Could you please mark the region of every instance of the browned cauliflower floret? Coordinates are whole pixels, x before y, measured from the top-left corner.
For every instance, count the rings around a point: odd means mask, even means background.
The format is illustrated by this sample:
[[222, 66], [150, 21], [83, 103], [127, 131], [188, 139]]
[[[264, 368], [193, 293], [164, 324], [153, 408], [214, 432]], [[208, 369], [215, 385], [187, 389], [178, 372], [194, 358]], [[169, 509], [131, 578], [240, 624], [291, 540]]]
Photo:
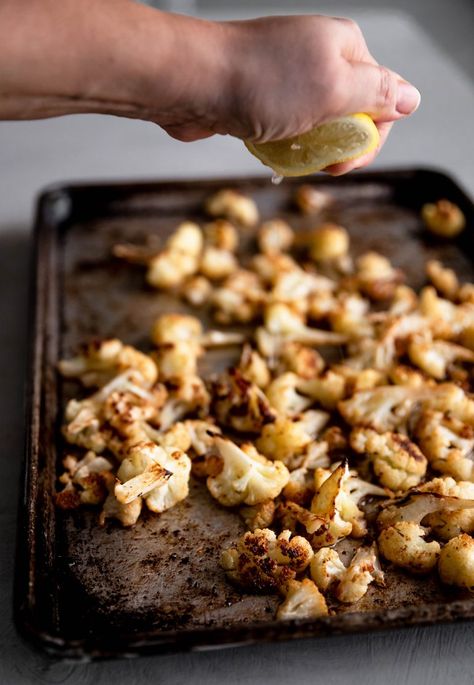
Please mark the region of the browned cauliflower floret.
[[296, 390], [300, 380], [297, 375], [291, 372], [287, 372], [274, 379], [266, 389], [265, 393], [269, 402], [272, 407], [279, 415], [292, 417], [304, 411], [313, 403], [313, 400], [307, 396], [302, 395]]
[[305, 618], [316, 618], [328, 615], [329, 611], [324, 597], [320, 592], [312, 580], [306, 578], [301, 581], [291, 580], [287, 583], [285, 594], [285, 599], [278, 609], [276, 617], [282, 620], [291, 620]]
[[430, 232], [437, 236], [445, 238], [453, 238], [464, 230], [466, 223], [465, 217], [461, 209], [455, 204], [445, 199], [441, 199], [434, 203], [427, 203], [423, 205], [421, 212], [422, 219]]
[[187, 221], [181, 224], [169, 238], [164, 249], [148, 261], [148, 268], [146, 276], [148, 283], [154, 287], [165, 290], [182, 285], [188, 278], [196, 273], [199, 265], [199, 260], [203, 244], [203, 238], [201, 230], [197, 224]]
[[261, 314], [262, 304], [266, 298], [266, 294], [263, 289], [261, 281], [257, 274], [244, 269], [239, 269], [227, 278], [220, 288], [215, 288], [211, 296], [210, 300], [214, 310], [214, 316], [218, 322], [223, 324], [240, 323], [247, 323], [256, 319]]
[[251, 506], [244, 506], [239, 509], [239, 513], [248, 529], [251, 531], [255, 531], [256, 529], [267, 528], [272, 525], [274, 519], [276, 507], [274, 502], [271, 498], [258, 504]]
[[109, 482], [114, 480], [111, 472], [113, 465], [109, 460], [90, 451], [80, 460], [71, 455], [66, 456], [62, 463], [66, 471], [60, 476], [59, 480], [65, 487], [55, 495], [55, 502], [58, 507], [64, 509], [71, 509], [76, 508], [83, 504], [88, 505], [95, 505], [104, 501], [107, 496]]
[[268, 529], [258, 529], [252, 532], [247, 532], [231, 547], [223, 552], [221, 556], [221, 564], [229, 579], [246, 588], [256, 591], [272, 591], [285, 588], [289, 581], [292, 580], [308, 566], [313, 555], [312, 547], [305, 538], [297, 536], [291, 537], [291, 531], [284, 531], [277, 537], [275, 533]]
[[391, 368], [389, 372], [389, 377], [391, 382], [396, 385], [403, 385], [420, 388], [429, 382], [426, 375], [420, 371], [408, 365], [399, 364]]
[[122, 462], [117, 474], [120, 483], [115, 486], [115, 496], [121, 502], [126, 504], [132, 501], [137, 497], [143, 497], [148, 508], [155, 513], [162, 513], [187, 497], [189, 490], [189, 479], [191, 467], [191, 461], [186, 454], [172, 447], [161, 447], [153, 443], [140, 443], [131, 449], [129, 457]]
[[[330, 460], [328, 452], [328, 443], [325, 441], [314, 441], [306, 448], [306, 452], [298, 457], [298, 466], [291, 471], [289, 480], [282, 492], [283, 497], [288, 501], [292, 501], [303, 506], [309, 506], [314, 493], [314, 469], [321, 468], [327, 468], [330, 464]], [[290, 465], [292, 469], [296, 460], [294, 458]]]
[[423, 538], [428, 531], [417, 523], [410, 521], [399, 521], [391, 526], [383, 529], [378, 538], [378, 544], [380, 551], [384, 557], [395, 565], [407, 569], [413, 573], [428, 573], [436, 566], [441, 548], [437, 541], [426, 542]]
[[[425, 522], [432, 530], [434, 534], [444, 540], [448, 540], [462, 533], [474, 533], [474, 509], [468, 509], [452, 510], [446, 509], [430, 514], [425, 518]], [[462, 481], [456, 482], [452, 477], [446, 476], [430, 480], [419, 487], [419, 491], [434, 493], [450, 497], [457, 497], [461, 499], [469, 499], [474, 500], [474, 483], [466, 481]]]
[[169, 385], [169, 394], [168, 399], [161, 409], [159, 420], [159, 426], [162, 431], [168, 430], [176, 421], [180, 421], [188, 415], [193, 414], [203, 418], [209, 415], [210, 396], [202, 379], [198, 376], [189, 375], [191, 376], [174, 379]]
[[474, 428], [447, 413], [429, 410], [424, 410], [421, 415], [415, 427], [415, 435], [423, 452], [429, 460], [431, 466], [438, 471], [462, 480], [474, 480]]
[[349, 476], [348, 468], [344, 465], [340, 465], [324, 481], [317, 490], [311, 504], [311, 512], [324, 519], [325, 523], [324, 527], [311, 537], [311, 543], [314, 549], [332, 545], [351, 534], [352, 530], [352, 522], [345, 520], [342, 516], [341, 511], [346, 499], [346, 494], [343, 489], [344, 483]]
[[210, 299], [213, 287], [208, 279], [201, 275], [196, 275], [185, 282], [180, 289], [180, 295], [190, 304], [196, 307], [199, 307], [207, 303]]
[[314, 299], [317, 294], [327, 293], [335, 289], [336, 285], [334, 281], [318, 274], [310, 273], [301, 269], [294, 269], [289, 271], [285, 271], [275, 277], [273, 283], [272, 289], [268, 296], [267, 303], [284, 303], [293, 309], [297, 314], [302, 315], [309, 313], [312, 308], [313, 314], [309, 314], [314, 317]]
[[462, 335], [464, 331], [474, 324], [474, 303], [468, 301], [457, 305], [446, 299], [439, 297], [436, 291], [433, 287], [427, 286], [420, 292], [419, 306], [419, 310], [426, 322], [426, 326], [436, 338], [452, 339]]
[[140, 373], [145, 383], [151, 386], [157, 379], [158, 370], [152, 358], [129, 345], [125, 345], [118, 339], [106, 339], [94, 341], [83, 346], [79, 355], [67, 360], [61, 360], [58, 365], [61, 374], [68, 378], [79, 378], [85, 387], [96, 386], [101, 386], [107, 383], [116, 376], [129, 369], [134, 369]]
[[356, 369], [344, 364], [332, 365], [333, 372], [344, 378], [345, 384], [345, 395], [351, 396], [360, 390], [369, 390], [387, 383], [387, 377], [385, 373], [376, 369], [368, 368], [360, 370]]
[[350, 439], [351, 447], [357, 452], [366, 455], [371, 461], [375, 475], [382, 485], [394, 491], [404, 491], [419, 484], [426, 472], [427, 460], [418, 447], [405, 436], [394, 432], [387, 432], [380, 434], [370, 428], [356, 428], [352, 431]]
[[234, 254], [227, 250], [212, 246], [206, 246], [202, 252], [199, 264], [199, 270], [202, 275], [212, 281], [223, 279], [238, 270], [238, 262]]
[[371, 299], [376, 301], [383, 300], [390, 300], [394, 296], [397, 286], [405, 279], [402, 271], [393, 267], [385, 257], [375, 252], [368, 252], [356, 259], [356, 280], [359, 288], [362, 293]]
[[278, 362], [278, 371], [282, 373], [287, 371], [295, 373], [299, 377], [303, 379], [312, 379], [319, 375], [323, 371], [325, 364], [323, 357], [316, 350], [296, 342], [289, 342], [281, 346]]
[[379, 432], [391, 431], [397, 429], [407, 421], [415, 402], [426, 397], [430, 389], [424, 388], [415, 388], [408, 386], [380, 386], [370, 390], [357, 392], [349, 399], [339, 402], [338, 409], [345, 421], [354, 426], [361, 426], [374, 429]]
[[324, 412], [309, 410], [300, 416], [293, 419], [279, 415], [275, 422], [264, 426], [256, 444], [260, 451], [269, 458], [283, 461], [286, 465], [291, 465], [295, 457], [302, 454], [309, 445], [318, 435], [329, 419], [329, 415]]
[[205, 225], [204, 230], [205, 241], [207, 245], [231, 252], [235, 252], [238, 246], [239, 238], [238, 232], [234, 225], [230, 221], [223, 219], [217, 219]]
[[349, 248], [349, 235], [346, 229], [336, 224], [326, 222], [312, 232], [309, 241], [309, 252], [311, 259], [317, 262], [324, 262], [337, 260], [347, 255]]
[[253, 349], [250, 345], [246, 344], [242, 349], [242, 351], [238, 367], [239, 371], [243, 377], [252, 383], [263, 389], [267, 387], [271, 380], [271, 374], [266, 361], [258, 352], [257, 350]]
[[109, 493], [105, 501], [101, 512], [99, 516], [99, 524], [103, 526], [107, 519], [116, 519], [125, 527], [133, 526], [137, 521], [141, 513], [143, 502], [142, 498], [138, 497], [129, 503], [123, 503], [118, 501], [114, 494], [115, 482], [114, 478], [108, 485]]
[[277, 254], [288, 251], [293, 243], [294, 237], [294, 232], [290, 225], [285, 221], [281, 219], [273, 219], [262, 224], [258, 232], [258, 244], [261, 252], [268, 255]]
[[335, 583], [343, 578], [346, 572], [346, 568], [335, 549], [328, 547], [321, 547], [314, 555], [311, 561], [310, 568], [311, 577], [321, 591], [325, 592]]
[[446, 376], [449, 365], [455, 362], [463, 362], [474, 363], [474, 352], [460, 345], [445, 341], [439, 340], [432, 340], [429, 336], [423, 335], [413, 337], [408, 346], [408, 354], [412, 363], [427, 374], [438, 380], [443, 380]]
[[65, 412], [66, 424], [63, 428], [63, 435], [69, 443], [100, 453], [107, 447], [110, 437], [109, 433], [104, 426], [104, 405], [107, 399], [114, 393], [126, 393], [129, 398], [131, 394], [137, 397], [138, 402], [144, 401], [157, 409], [162, 405], [162, 393], [150, 390], [143, 386], [143, 380], [142, 375], [132, 371], [127, 371], [114, 378], [106, 385], [89, 397], [82, 400], [73, 399], [68, 402]]
[[216, 436], [213, 441], [220, 457], [220, 470], [207, 478], [207, 486], [212, 495], [224, 506], [235, 506], [239, 504], [255, 505], [278, 496], [289, 479], [289, 471], [281, 461], [270, 461], [256, 451], [254, 446], [249, 443], [245, 443], [239, 447], [230, 440]]
[[352, 337], [373, 337], [374, 332], [373, 325], [369, 319], [368, 315], [371, 304], [357, 293], [342, 293], [338, 298], [335, 304], [328, 313], [328, 317], [331, 328], [337, 332], [350, 335]]
[[[337, 466], [333, 472], [323, 468], [316, 468], [314, 475], [315, 488], [316, 492], [311, 508], [317, 514], [321, 514], [321, 505], [319, 497], [321, 492], [325, 493], [325, 483], [333, 478], [335, 472], [343, 475], [339, 480], [337, 499], [335, 503], [338, 517], [351, 526], [350, 534], [355, 538], [363, 537], [367, 532], [367, 526], [363, 512], [358, 505], [361, 500], [368, 496], [376, 496], [387, 497], [386, 492], [378, 486], [358, 478], [357, 472], [348, 470], [347, 464]], [[335, 482], [329, 491], [335, 493]]]
[[296, 387], [300, 392], [305, 394], [311, 399], [311, 403], [316, 402], [326, 409], [335, 409], [338, 404], [345, 396], [346, 382], [344, 376], [333, 370], [329, 369], [318, 377], [310, 379], [300, 379]]
[[408, 493], [400, 499], [390, 501], [384, 505], [377, 519], [377, 525], [381, 528], [389, 527], [399, 522], [410, 522], [419, 524], [428, 520], [427, 516], [441, 512], [452, 512], [466, 510], [472, 510], [474, 507], [474, 500], [468, 499], [462, 499], [453, 496], [441, 495], [437, 493], [426, 492], [415, 490]]
[[380, 585], [384, 585], [384, 575], [380, 567], [378, 558], [376, 545], [372, 544], [369, 548], [364, 546], [358, 548], [353, 557], [350, 563], [334, 589], [334, 595], [341, 603], [353, 603], [359, 601], [366, 593], [370, 584], [374, 581]]
[[303, 184], [297, 188], [294, 197], [294, 202], [303, 214], [312, 215], [319, 213], [333, 202], [332, 196], [327, 191], [322, 191], [315, 187], [308, 184]]
[[251, 268], [256, 276], [257, 275], [263, 283], [269, 286], [273, 286], [284, 274], [296, 272], [297, 274], [301, 274], [301, 268], [291, 256], [283, 253], [279, 254], [259, 254], [253, 257], [251, 264]]
[[325, 527], [325, 518], [311, 512], [300, 505], [291, 501], [286, 501], [278, 505], [276, 512], [276, 516], [282, 528], [290, 530], [294, 532], [298, 529], [304, 529], [305, 533], [310, 536]]
[[436, 260], [429, 260], [426, 265], [426, 273], [431, 282], [440, 294], [450, 300], [455, 300], [457, 296], [460, 286], [456, 273], [451, 269], [444, 267], [442, 263]]
[[238, 223], [246, 227], [254, 227], [258, 222], [259, 218], [259, 214], [257, 206], [253, 199], [238, 190], [230, 189], [223, 189], [218, 191], [213, 195], [208, 198], [205, 204], [205, 208], [209, 215], [216, 217], [222, 217]]
[[474, 591], [474, 539], [469, 535], [463, 533], [458, 536], [451, 539], [442, 549], [439, 558], [438, 565], [438, 569], [441, 580], [446, 584], [453, 585]]
[[230, 369], [227, 374], [222, 374], [212, 387], [212, 405], [216, 418], [221, 425], [230, 427], [243, 432], [260, 432], [265, 424], [273, 422], [276, 418], [276, 413], [271, 407], [266, 396], [259, 387], [242, 376], [238, 369]]

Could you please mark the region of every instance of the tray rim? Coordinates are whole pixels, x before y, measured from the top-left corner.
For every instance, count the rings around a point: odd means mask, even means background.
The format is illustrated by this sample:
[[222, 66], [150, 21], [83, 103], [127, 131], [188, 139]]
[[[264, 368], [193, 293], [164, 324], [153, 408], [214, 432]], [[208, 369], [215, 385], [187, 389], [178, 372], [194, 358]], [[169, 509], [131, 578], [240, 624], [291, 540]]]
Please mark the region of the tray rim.
[[[157, 180], [118, 180], [78, 181], [50, 184], [38, 194], [35, 211], [28, 304], [28, 326], [29, 344], [25, 393], [25, 440], [18, 506], [13, 609], [14, 624], [21, 637], [34, 647], [56, 658], [86, 661], [111, 658], [241, 646], [258, 643], [387, 630], [474, 619], [474, 598], [446, 603], [416, 605], [380, 612], [358, 612], [337, 615], [315, 620], [269, 621], [245, 624], [228, 628], [205, 628], [123, 634], [118, 642], [115, 636], [111, 642], [102, 636], [72, 640], [65, 639], [44, 628], [34, 613], [36, 580], [34, 564], [38, 523], [34, 513], [39, 490], [38, 471], [38, 452], [35, 441], [40, 429], [40, 413], [34, 409], [39, 404], [44, 376], [43, 366], [48, 328], [42, 326], [47, 305], [48, 259], [54, 249], [62, 221], [69, 215], [71, 197], [89, 192], [113, 194], [151, 193], [159, 190], [216, 187], [225, 185], [268, 184], [268, 174], [251, 175]], [[365, 171], [336, 179], [325, 176], [310, 177], [306, 182], [326, 185], [392, 181], [427, 176], [451, 186], [460, 200], [474, 213], [474, 203], [457, 179], [444, 170], [432, 167], [414, 166]], [[59, 202], [66, 200], [62, 217], [53, 216]], [[285, 179], [289, 185], [297, 185], [306, 181], [301, 179]], [[433, 607], [438, 613], [433, 618]], [[353, 621], [346, 623], [348, 615]]]

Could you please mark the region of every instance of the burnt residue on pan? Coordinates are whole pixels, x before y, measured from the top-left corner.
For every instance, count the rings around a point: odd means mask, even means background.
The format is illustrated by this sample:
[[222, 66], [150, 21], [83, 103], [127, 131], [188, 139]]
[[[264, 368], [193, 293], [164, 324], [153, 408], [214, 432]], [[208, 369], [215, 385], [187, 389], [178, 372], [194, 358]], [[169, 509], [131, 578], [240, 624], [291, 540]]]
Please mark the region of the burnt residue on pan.
[[[453, 619], [474, 616], [474, 601], [443, 589], [433, 577], [419, 579], [388, 568], [385, 589], [372, 585], [364, 598], [353, 606], [338, 609], [338, 615], [317, 622], [277, 624], [273, 620], [279, 597], [246, 595], [230, 585], [219, 565], [220, 551], [245, 530], [237, 514], [217, 505], [201, 482], [193, 481], [188, 499], [161, 515], [147, 514], [128, 530], [111, 521], [100, 528], [97, 511], [84, 509], [69, 513], [55, 511], [52, 500], [57, 466], [69, 448], [61, 441], [59, 428], [65, 402], [79, 391], [74, 384], [62, 382], [54, 370], [57, 359], [72, 354], [80, 343], [94, 337], [114, 336], [146, 349], [152, 321], [164, 311], [193, 311], [172, 295], [159, 293], [145, 286], [143, 270], [121, 263], [110, 255], [115, 242], [144, 243], [150, 239], [162, 240], [184, 217], [204, 221], [201, 207], [205, 196], [221, 186], [241, 187], [257, 200], [263, 219], [278, 216], [288, 219], [295, 229], [304, 230], [325, 219], [347, 226], [355, 255], [370, 249], [379, 250], [406, 272], [410, 286], [423, 286], [425, 260], [435, 257], [454, 267], [461, 278], [473, 280], [473, 232], [467, 232], [457, 243], [432, 240], [422, 228], [418, 210], [424, 202], [446, 196], [461, 205], [472, 223], [472, 204], [449, 178], [435, 172], [410, 171], [364, 174], [337, 181], [316, 179], [318, 185], [332, 193], [335, 201], [316, 219], [302, 216], [292, 207], [291, 198], [297, 182], [287, 181], [276, 188], [264, 179], [159, 184], [76, 187], [55, 190], [43, 197], [39, 210], [37, 240], [37, 279], [33, 297], [37, 318], [32, 330], [33, 339], [26, 480], [19, 537], [19, 571], [16, 590], [16, 613], [19, 629], [52, 651], [80, 657], [127, 654], [223, 643], [287, 638]], [[206, 355], [204, 374], [223, 369], [234, 361], [231, 350]], [[242, 229], [241, 254], [252, 255], [254, 237], [248, 229]], [[54, 210], [58, 197], [69, 200], [69, 214], [58, 219]], [[202, 311], [203, 324], [210, 325], [209, 314]]]

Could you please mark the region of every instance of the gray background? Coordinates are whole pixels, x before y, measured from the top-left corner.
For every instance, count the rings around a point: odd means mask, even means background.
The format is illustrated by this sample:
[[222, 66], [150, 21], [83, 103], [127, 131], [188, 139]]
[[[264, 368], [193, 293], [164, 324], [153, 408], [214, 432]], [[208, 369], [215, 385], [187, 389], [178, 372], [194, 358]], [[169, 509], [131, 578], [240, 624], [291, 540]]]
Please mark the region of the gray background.
[[[66, 664], [49, 661], [19, 641], [11, 621], [11, 588], [14, 571], [14, 545], [17, 493], [23, 441], [23, 386], [26, 348], [26, 313], [30, 227], [35, 194], [47, 183], [74, 179], [190, 177], [264, 172], [236, 140], [217, 138], [186, 145], [173, 141], [151, 124], [97, 116], [77, 116], [41, 122], [0, 124], [0, 380], [0, 684], [59, 683], [90, 685], [168, 683], [284, 683], [288, 682], [337, 684], [367, 682], [386, 685], [398, 683], [443, 684], [448, 679], [461, 685], [474, 682], [474, 644], [471, 624], [422, 628], [414, 630], [275, 645], [255, 646], [213, 652], [95, 664]], [[401, 0], [394, 2], [252, 2], [248, 0], [215, 3], [202, 0], [195, 6], [208, 16], [229, 18], [295, 11], [310, 11], [351, 16], [360, 22], [372, 51], [377, 58], [413, 81], [422, 92], [422, 107], [412, 119], [399, 124], [376, 165], [383, 166], [417, 164], [445, 167], [474, 195], [472, 124], [474, 108], [473, 78], [474, 56], [472, 34], [474, 27], [474, 5], [468, 0]], [[188, 0], [174, 0], [182, 8], [190, 7]], [[225, 10], [238, 4], [239, 12]]]

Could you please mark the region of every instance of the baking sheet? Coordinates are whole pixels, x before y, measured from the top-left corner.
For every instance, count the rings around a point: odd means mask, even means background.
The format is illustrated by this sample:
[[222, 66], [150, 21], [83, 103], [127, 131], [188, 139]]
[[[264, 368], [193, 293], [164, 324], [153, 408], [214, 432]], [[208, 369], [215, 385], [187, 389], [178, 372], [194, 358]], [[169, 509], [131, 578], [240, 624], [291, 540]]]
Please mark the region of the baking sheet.
[[[118, 242], [140, 243], [169, 234], [184, 217], [203, 222], [202, 201], [208, 194], [225, 185], [249, 192], [258, 203], [263, 219], [278, 216], [288, 219], [297, 230], [311, 227], [316, 219], [302, 216], [290, 204], [297, 181], [288, 181], [273, 187], [266, 178], [189, 182], [55, 188], [43, 195], [38, 207], [31, 335], [32, 349], [24, 493], [22, 498], [16, 591], [16, 621], [22, 633], [51, 652], [80, 658], [132, 654], [336, 633], [471, 617], [474, 613], [474, 600], [442, 588], [434, 577], [418, 579], [389, 568], [386, 588], [372, 587], [359, 603], [338, 610], [340, 614], [315, 621], [277, 622], [273, 618], [279, 598], [272, 595], [244, 595], [231, 586], [219, 566], [220, 550], [245, 530], [237, 514], [219, 506], [207, 492], [205, 484], [193, 480], [189, 498], [161, 516], [146, 513], [133, 528], [124, 529], [112, 521], [102, 528], [97, 525], [98, 510], [56, 511], [53, 502], [57, 470], [67, 448], [60, 436], [63, 407], [69, 398], [77, 395], [77, 384], [61, 380], [55, 372], [57, 359], [74, 353], [80, 343], [94, 337], [116, 336], [146, 350], [152, 321], [164, 311], [188, 311], [182, 301], [146, 287], [143, 270], [111, 258], [111, 247]], [[433, 171], [404, 170], [397, 172], [358, 174], [341, 179], [318, 178], [310, 181], [331, 192], [335, 201], [318, 219], [337, 221], [349, 229], [355, 255], [372, 248], [385, 254], [408, 274], [408, 283], [418, 289], [424, 282], [424, 262], [430, 258], [440, 258], [465, 280], [474, 280], [473, 231], [466, 231], [458, 241], [446, 243], [429, 237], [422, 229], [418, 211], [424, 202], [445, 197], [460, 204], [473, 225], [473, 205], [448, 177]], [[205, 373], [224, 367], [233, 360], [224, 351], [206, 355]], [[242, 228], [243, 253], [252, 253], [252, 232]]]

